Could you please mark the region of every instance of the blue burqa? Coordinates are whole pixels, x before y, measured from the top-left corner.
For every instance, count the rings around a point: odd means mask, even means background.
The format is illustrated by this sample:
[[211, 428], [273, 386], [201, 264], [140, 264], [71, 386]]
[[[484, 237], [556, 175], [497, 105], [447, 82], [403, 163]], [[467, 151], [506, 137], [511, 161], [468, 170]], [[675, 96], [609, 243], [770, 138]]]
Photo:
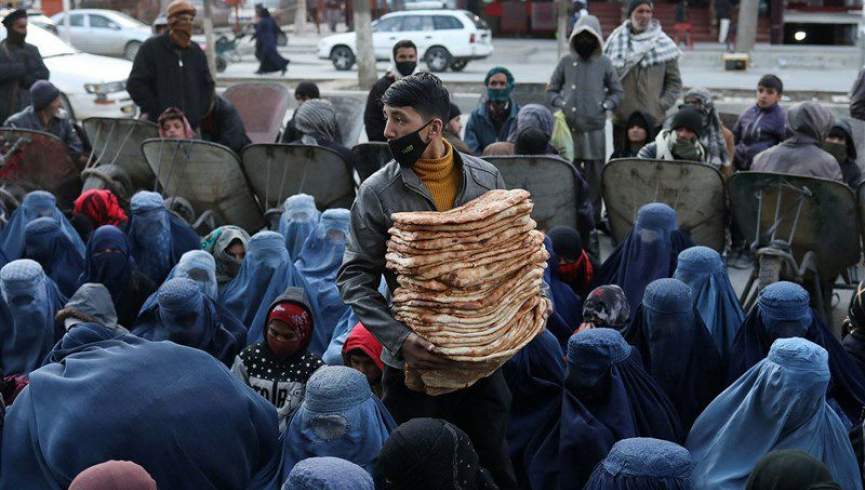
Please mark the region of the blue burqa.
[[588, 480], [595, 465], [603, 459], [618, 440], [635, 437], [651, 437], [678, 442], [684, 440], [684, 434], [675, 409], [661, 387], [644, 369], [638, 352], [626, 342], [618, 331], [605, 328], [596, 328], [575, 334], [568, 342], [567, 362], [560, 416], [554, 417], [554, 425], [545, 438], [536, 445], [532, 443], [526, 453], [529, 458], [529, 479], [533, 488], [546, 489], [581, 489]]
[[657, 279], [671, 277], [676, 269], [678, 253], [694, 245], [691, 239], [678, 229], [676, 212], [664, 203], [649, 203], [640, 208], [633, 228], [602, 265], [593, 279], [594, 286], [613, 284], [620, 286], [625, 292], [632, 312], [636, 310], [642, 299], [645, 288], [649, 283]]
[[330, 209], [323, 212], [314, 232], [307, 237], [299, 256], [294, 264], [297, 271], [304, 279], [308, 287], [308, 293], [316, 322], [316, 326], [308, 351], [320, 356], [328, 347], [336, 326], [349, 308], [343, 301], [336, 285], [336, 276], [341, 263], [349, 233], [350, 219], [350, 211], [343, 209]]
[[865, 402], [865, 375], [826, 326], [818, 318], [809, 305], [809, 293], [797, 284], [782, 281], [766, 287], [761, 293], [756, 306], [749, 314], [736, 336], [730, 356], [727, 381], [731, 383], [766, 356], [774, 341], [781, 338], [802, 337], [816, 343], [829, 352], [829, 367], [832, 375], [828, 395], [830, 401], [838, 404], [850, 422], [855, 423], [860, 420]]
[[750, 369], [710, 404], [694, 424], [686, 443], [695, 461], [694, 481], [696, 489], [739, 490], [743, 488], [752, 469], [763, 456], [775, 449], [800, 449], [821, 461], [828, 467], [836, 481], [844, 483], [846, 489], [862, 489], [858, 465], [843, 422], [826, 401], [826, 391], [830, 379], [829, 354], [822, 347], [801, 338], [786, 338], [775, 341], [766, 357]]
[[316, 207], [313, 196], [305, 194], [298, 194], [288, 197], [283, 204], [283, 211], [279, 221], [279, 232], [284, 238], [286, 247], [292, 260], [298, 259], [307, 237], [315, 230], [321, 214]]
[[63, 308], [66, 300], [51, 279], [46, 276], [38, 263], [29, 259], [20, 259], [11, 262], [0, 269], [0, 291], [2, 295], [3, 303], [0, 307], [0, 371], [3, 375], [26, 374], [40, 367], [56, 341], [62, 334], [62, 329], [57, 329], [54, 317], [57, 311]]
[[144, 339], [155, 341], [167, 340], [205, 351], [230, 367], [236, 356], [245, 346], [245, 328], [239, 324], [225, 324], [217, 313], [215, 302], [200, 291], [199, 284], [190, 279], [179, 277], [165, 282], [158, 290], [156, 303], [142, 311], [132, 333]]
[[168, 211], [160, 194], [147, 191], [140, 191], [133, 196], [130, 202], [131, 212], [127, 232], [129, 239], [131, 254], [141, 272], [157, 284], [161, 284], [171, 269], [186, 251], [201, 249], [201, 240], [188, 224], [179, 217]]
[[692, 490], [693, 463], [690, 453], [683, 447], [668, 441], [651, 438], [631, 438], [618, 441], [607, 456], [595, 469], [584, 490]]
[[559, 414], [565, 367], [561, 347], [555, 336], [545, 329], [503, 366], [502, 370], [507, 384], [511, 392], [512, 400], [508, 422], [507, 438], [510, 457], [519, 483], [524, 488], [528, 485], [527, 476], [528, 463], [525, 452], [533, 438], [545, 436], [544, 431]]
[[222, 305], [237, 317], [244, 325], [248, 326], [247, 344], [252, 344], [263, 340], [263, 332], [269, 307], [273, 301], [289, 287], [299, 287], [306, 290], [306, 284], [297, 272], [290, 259], [282, 235], [268, 231], [262, 231], [255, 234], [249, 242], [244, 260], [239, 273], [225, 288], [221, 296]]
[[84, 256], [85, 247], [81, 238], [73, 226], [56, 206], [56, 199], [51, 193], [44, 191], [34, 191], [27, 194], [22, 201], [21, 205], [13, 212], [7, 224], [0, 232], [0, 247], [5, 256], [6, 260], [13, 260], [23, 257], [25, 241], [24, 233], [26, 225], [37, 218], [48, 217], [55, 219], [59, 224], [63, 232], [69, 239], [78, 255]]
[[544, 244], [549, 256], [544, 274], [544, 280], [550, 289], [550, 293], [553, 304], [553, 310], [548, 319], [547, 328], [558, 340], [562, 348], [566, 347], [569, 338], [582, 322], [582, 316], [583, 302], [570, 286], [561, 280], [558, 275], [559, 259], [552, 246], [552, 242], [549, 237], [545, 237]]
[[95, 323], [79, 323], [72, 326], [53, 348], [46, 358], [46, 364], [53, 362], [59, 362], [71, 355], [91, 347], [106, 348], [121, 344], [132, 344], [136, 345], [147, 341], [120, 329], [111, 328]]
[[77, 290], [79, 277], [84, 270], [84, 258], [75, 248], [56, 220], [52, 218], [38, 218], [27, 224], [25, 228], [25, 249], [23, 257], [28, 258], [40, 263], [44, 271], [57, 285], [65, 296], [69, 297]]
[[358, 371], [344, 366], [324, 366], [314, 373], [307, 382], [305, 399], [290, 420], [283, 437], [283, 451], [280, 482], [284, 481], [297, 463], [307, 458], [317, 456], [329, 456], [338, 457], [356, 464], [371, 473], [373, 465], [384, 443], [396, 425], [383, 403], [372, 394], [366, 377]]
[[334, 457], [324, 456], [326, 457], [311, 457], [297, 463], [291, 471], [281, 490], [374, 490], [374, 482], [369, 473], [359, 466], [346, 460]]
[[726, 267], [721, 257], [715, 250], [702, 246], [695, 246], [687, 249], [679, 254], [677, 267], [673, 277], [687, 284], [693, 291], [694, 304], [716, 344], [723, 360], [727, 361], [736, 334], [744, 321], [744, 313], [726, 271]]
[[643, 300], [628, 328], [623, 332], [623, 336], [639, 350], [646, 369], [662, 387], [676, 408], [683, 427], [687, 431], [702, 411], [725, 387], [725, 370], [716, 346], [698, 313], [694, 309], [691, 289], [678, 279], [659, 279], [649, 284], [645, 291]]
[[0, 466], [0, 489], [65, 489], [80, 471], [111, 459], [133, 461], [145, 468], [161, 488], [183, 490], [252, 489], [270, 489], [278, 465], [280, 452], [276, 411], [270, 403], [250, 389], [217, 361], [204, 352], [168, 342], [143, 342], [139, 345], [120, 344], [106, 348], [85, 349], [31, 373], [29, 387], [22, 392], [7, 413]]

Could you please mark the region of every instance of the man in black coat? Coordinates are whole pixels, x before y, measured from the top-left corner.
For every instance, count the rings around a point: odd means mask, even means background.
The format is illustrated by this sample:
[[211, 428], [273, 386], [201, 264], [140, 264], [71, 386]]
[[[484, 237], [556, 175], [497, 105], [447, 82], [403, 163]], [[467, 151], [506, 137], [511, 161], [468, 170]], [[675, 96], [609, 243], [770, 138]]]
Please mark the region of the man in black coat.
[[191, 41], [192, 25], [196, 11], [190, 3], [184, 0], [174, 0], [168, 7], [168, 32], [151, 38], [144, 42], [137, 53], [127, 84], [127, 90], [132, 98], [149, 120], [155, 122], [161, 113], [168, 107], [177, 107], [185, 113], [192, 128], [197, 129], [201, 120], [209, 111], [211, 104], [211, 97], [214, 92], [214, 83], [209, 70], [205, 54], [197, 44]]
[[5, 17], [2, 22], [7, 31], [7, 37], [0, 44], [0, 121], [5, 121], [12, 115], [22, 110], [31, 104], [29, 88], [38, 80], [47, 80], [50, 72], [44, 64], [38, 48], [25, 42], [27, 31], [27, 15], [25, 10], [20, 9], [12, 12]]
[[369, 93], [364, 113], [364, 122], [368, 141], [373, 142], [377, 141], [382, 142], [386, 141], [384, 134], [386, 122], [383, 113], [384, 106], [381, 99], [385, 92], [395, 81], [413, 74], [417, 67], [417, 47], [411, 40], [401, 40], [395, 44], [392, 50], [392, 57], [393, 65], [383, 77], [376, 81]]
[[201, 121], [201, 133], [202, 139], [220, 144], [229, 148], [239, 155], [244, 147], [251, 143], [240, 115], [236, 108], [226, 99], [220, 95], [214, 94], [212, 107], [210, 111]]

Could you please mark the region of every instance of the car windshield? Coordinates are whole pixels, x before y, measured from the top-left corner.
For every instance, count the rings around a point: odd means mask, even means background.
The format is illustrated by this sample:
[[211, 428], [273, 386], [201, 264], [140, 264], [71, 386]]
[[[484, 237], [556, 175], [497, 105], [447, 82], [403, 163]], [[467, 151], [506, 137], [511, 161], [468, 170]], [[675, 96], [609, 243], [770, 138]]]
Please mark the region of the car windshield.
[[[47, 58], [58, 56], [76, 54], [76, 50], [55, 35], [40, 27], [30, 23], [28, 26], [26, 41], [38, 48], [42, 57]], [[2, 29], [0, 33], [0, 40], [5, 39], [6, 35], [6, 30]]]
[[121, 27], [132, 28], [149, 28], [147, 26], [138, 20], [122, 12], [112, 12], [110, 19], [118, 23]]

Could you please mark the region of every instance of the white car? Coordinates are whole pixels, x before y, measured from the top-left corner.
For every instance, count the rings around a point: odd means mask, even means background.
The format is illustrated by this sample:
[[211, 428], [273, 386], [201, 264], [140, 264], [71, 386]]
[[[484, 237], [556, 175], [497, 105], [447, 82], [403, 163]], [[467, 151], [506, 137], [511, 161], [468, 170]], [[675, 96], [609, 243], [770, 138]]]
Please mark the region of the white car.
[[[122, 56], [131, 61], [133, 61], [142, 43], [152, 35], [151, 27], [123, 13], [111, 10], [93, 9], [77, 9], [69, 12], [69, 39], [72, 46], [84, 52], [103, 55]], [[65, 14], [61, 12], [52, 17], [61, 38], [63, 38], [66, 31]]]
[[[28, 28], [26, 42], [37, 47], [50, 74], [50, 80], [60, 91], [65, 106], [71, 117], [81, 120], [91, 117], [112, 117], [117, 118], [137, 116], [138, 109], [132, 101], [125, 87], [132, 65], [129, 60], [93, 55], [79, 52], [64, 42], [58, 37], [40, 27], [30, 24]], [[3, 28], [0, 32], [0, 40], [5, 38], [7, 31]]]
[[456, 9], [456, 0], [403, 0], [404, 8], [406, 10], [415, 10], [438, 9]]
[[[493, 53], [492, 36], [489, 26], [478, 16], [470, 12], [462, 10], [419, 10], [395, 12], [385, 15], [372, 23], [373, 43], [376, 60], [387, 61], [391, 59], [393, 45], [400, 40], [407, 39], [413, 41], [418, 48], [418, 58], [426, 63], [431, 72], [443, 72], [449, 67], [455, 71], [462, 71], [469, 61], [487, 58]], [[330, 59], [337, 70], [350, 70], [356, 62], [355, 32], [327, 36], [318, 43], [318, 58], [323, 59]]]

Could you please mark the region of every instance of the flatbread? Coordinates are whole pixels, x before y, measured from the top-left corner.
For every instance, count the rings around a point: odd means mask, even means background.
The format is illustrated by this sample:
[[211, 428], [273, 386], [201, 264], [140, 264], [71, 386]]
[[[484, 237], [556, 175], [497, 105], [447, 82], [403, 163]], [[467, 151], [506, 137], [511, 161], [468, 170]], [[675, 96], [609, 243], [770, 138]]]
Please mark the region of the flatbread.
[[507, 260], [508, 255], [526, 249], [536, 248], [538, 244], [543, 242], [543, 234], [533, 230], [517, 239], [506, 242], [502, 242], [500, 246], [474, 251], [453, 252], [446, 250], [432, 256], [428, 255], [413, 256], [395, 253], [386, 253], [387, 267], [402, 273], [409, 273], [413, 270], [420, 271], [442, 264], [451, 264], [455, 267], [459, 267], [473, 264], [480, 265], [489, 261], [502, 261]]
[[459, 224], [483, 220], [530, 198], [530, 192], [520, 189], [509, 190], [497, 189], [488, 192], [464, 205], [445, 212], [406, 212], [394, 213], [390, 216], [395, 223], [422, 225], [438, 225]]
[[422, 291], [405, 288], [397, 288], [393, 294], [392, 300], [395, 305], [432, 308], [449, 307], [463, 309], [478, 309], [499, 303], [504, 295], [508, 293], [521, 283], [542, 279], [544, 268], [539, 266], [530, 264], [508, 277], [500, 284], [494, 288], [477, 292], [464, 292], [460, 290], [445, 291], [440, 294], [426, 290]]
[[530, 215], [533, 210], [533, 202], [529, 200], [513, 206], [479, 221], [472, 221], [460, 224], [440, 225], [420, 225], [401, 223], [394, 223], [393, 226], [405, 231], [430, 232], [438, 233], [461, 232], [482, 228], [490, 228], [511, 220], [519, 216]]
[[[424, 241], [451, 239], [449, 243], [468, 243], [485, 241], [490, 239], [510, 228], [515, 228], [527, 232], [536, 228], [536, 224], [528, 214], [518, 216], [513, 219], [503, 221], [479, 228], [457, 231], [437, 232], [425, 230], [415, 231], [407, 230], [397, 227], [393, 227], [389, 229], [390, 236], [410, 245], [420, 248], [434, 248], [427, 244], [423, 244]], [[448, 244], [435, 247], [441, 249], [448, 248]], [[436, 242], [437, 246], [443, 242]]]
[[469, 241], [456, 237], [452, 237], [407, 241], [395, 236], [391, 236], [387, 243], [387, 251], [412, 256], [438, 254], [444, 249], [452, 252], [471, 251], [493, 248], [500, 244], [516, 240], [532, 229], [527, 226], [532, 220], [525, 220], [522, 226], [503, 227], [490, 237], [485, 239]]
[[542, 246], [540, 249], [528, 255], [516, 258], [507, 263], [495, 263], [471, 268], [461, 269], [436, 277], [436, 280], [451, 287], [462, 288], [473, 287], [488, 281], [496, 281], [507, 276], [527, 264], [542, 264], [546, 265], [549, 255]]

